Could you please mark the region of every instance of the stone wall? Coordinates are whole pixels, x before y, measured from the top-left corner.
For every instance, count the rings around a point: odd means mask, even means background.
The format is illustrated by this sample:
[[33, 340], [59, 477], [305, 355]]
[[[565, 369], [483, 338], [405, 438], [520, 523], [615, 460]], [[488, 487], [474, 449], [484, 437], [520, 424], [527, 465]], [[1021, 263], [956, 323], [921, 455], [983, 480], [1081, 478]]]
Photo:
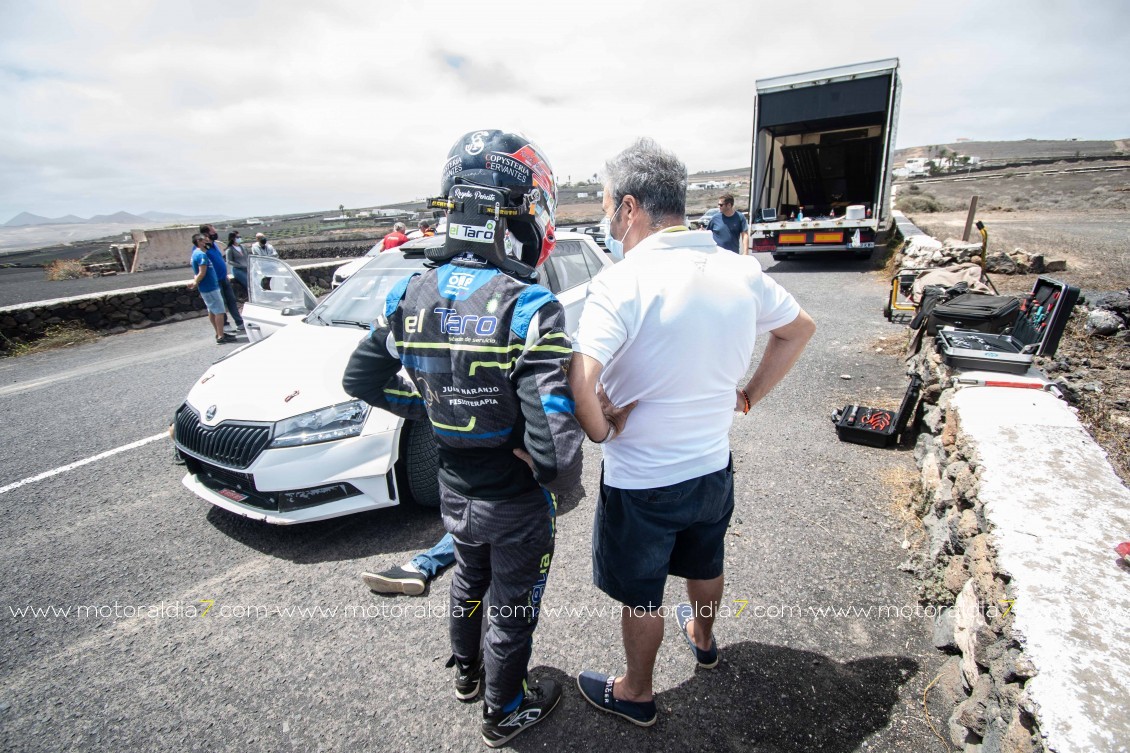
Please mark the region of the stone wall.
[[166, 269], [183, 267], [192, 248], [191, 238], [198, 230], [198, 226], [184, 226], [180, 227], [132, 231], [134, 240], [137, 244], [136, 256], [132, 260], [129, 272], [135, 272], [154, 269]]
[[[983, 250], [981, 243], [971, 243], [951, 238], [941, 242], [930, 236], [921, 234], [909, 238], [900, 250], [899, 266], [905, 268], [947, 267], [970, 262], [980, 263]], [[1020, 249], [1009, 252], [990, 252], [983, 266], [987, 272], [999, 274], [1038, 274], [1066, 270], [1066, 260], [1047, 260], [1043, 255], [1031, 254]]]
[[914, 372], [923, 378], [926, 409], [914, 454], [922, 472], [913, 503], [927, 537], [922, 553], [907, 564], [921, 579], [921, 599], [937, 609], [934, 643], [938, 649], [954, 655], [943, 667], [927, 696], [927, 707], [946, 739], [957, 748], [972, 753], [1033, 753], [1046, 751], [1032, 706], [1025, 691], [1025, 683], [1037, 673], [1011, 628], [1009, 576], [997, 568], [990, 525], [978, 494], [980, 461], [948, 406], [955, 389], [947, 384], [951, 378], [940, 356], [928, 347], [911, 361]]
[[[0, 351], [8, 350], [13, 343], [27, 343], [43, 337], [49, 327], [60, 325], [77, 325], [99, 333], [112, 334], [206, 315], [205, 306], [199, 294], [181, 281], [145, 287], [17, 305], [0, 310]], [[333, 271], [344, 262], [336, 261], [294, 268], [296, 272], [309, 287], [330, 291]]]
[[[922, 524], [923, 544], [902, 567], [920, 578], [920, 600], [936, 613], [934, 645], [951, 656], [928, 686], [925, 701], [933, 729], [962, 753], [1039, 753], [1074, 750], [1120, 750], [1130, 731], [1124, 696], [1130, 691], [1130, 652], [1121, 615], [1130, 614], [1130, 595], [1110, 550], [1130, 524], [1130, 492], [1120, 483], [1105, 455], [1067, 403], [1057, 398], [1048, 379], [1035, 370], [1021, 376], [980, 372], [980, 378], [999, 379], [1028, 387], [959, 386], [930, 337], [908, 361], [909, 369], [923, 378], [923, 419], [915, 450], [920, 476], [911, 505]], [[935, 266], [975, 260], [977, 248], [904, 232], [908, 239], [901, 256], [904, 266]], [[1098, 299], [1088, 318], [1087, 332], [1117, 337], [1127, 322], [1130, 294], [1116, 293]], [[1054, 359], [1043, 359], [1044, 368], [1067, 369]]]

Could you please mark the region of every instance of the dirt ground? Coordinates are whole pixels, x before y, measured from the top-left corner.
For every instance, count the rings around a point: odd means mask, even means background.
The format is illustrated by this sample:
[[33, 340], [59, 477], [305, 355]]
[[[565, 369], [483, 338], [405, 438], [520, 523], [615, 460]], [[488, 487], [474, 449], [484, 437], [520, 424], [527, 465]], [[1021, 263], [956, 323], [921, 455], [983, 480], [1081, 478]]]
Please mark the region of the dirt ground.
[[[1067, 259], [1067, 270], [1053, 275], [1084, 290], [1112, 291], [1130, 287], [1130, 256], [1127, 252], [1127, 240], [1130, 236], [1130, 212], [1125, 209], [1085, 210], [978, 211], [977, 218], [984, 223], [989, 234], [989, 252], [1022, 249], [1030, 253], [1041, 253], [1048, 259]], [[913, 222], [925, 232], [940, 239], [962, 237], [967, 211], [910, 215]], [[999, 289], [1014, 292], [1030, 289], [1033, 278], [1028, 276], [998, 276], [993, 278]]]
[[[1066, 259], [1069, 266], [1062, 279], [1083, 289], [1118, 290], [1130, 286], [1130, 258], [1124, 251], [1130, 225], [1130, 161], [1110, 160], [1086, 165], [1067, 162], [1033, 168], [1016, 168], [989, 174], [974, 174], [975, 180], [961, 179], [932, 182], [913, 181], [896, 183], [896, 204], [905, 204], [912, 196], [937, 211], [907, 211], [907, 215], [923, 230], [940, 239], [962, 236], [971, 197], [978, 196], [977, 219], [984, 222], [989, 233], [989, 251], [1011, 251], [1017, 248], [1033, 253], [1043, 253], [1047, 259]], [[1087, 172], [1064, 172], [1081, 168], [1104, 168]]]
[[[1130, 255], [1127, 251], [1127, 240], [1130, 236], [1130, 170], [1118, 171], [1013, 177], [1005, 175], [988, 180], [920, 184], [918, 194], [928, 193], [948, 211], [907, 214], [920, 229], [940, 239], [962, 236], [969, 199], [975, 193], [980, 197], [977, 218], [984, 222], [989, 233], [989, 251], [1009, 251], [1018, 248], [1053, 259], [1067, 259], [1067, 270], [1050, 275], [1082, 289], [1084, 297], [1130, 289]], [[1084, 326], [1088, 306], [1081, 304], [1076, 308], [1054, 357], [1042, 359], [1040, 365], [1052, 379], [1063, 380], [1084, 424], [1108, 454], [1115, 469], [1125, 483], [1130, 484], [1130, 339], [1086, 336]], [[991, 276], [1001, 293], [1017, 294], [1030, 291], [1037, 275]], [[900, 193], [910, 188], [902, 183]]]

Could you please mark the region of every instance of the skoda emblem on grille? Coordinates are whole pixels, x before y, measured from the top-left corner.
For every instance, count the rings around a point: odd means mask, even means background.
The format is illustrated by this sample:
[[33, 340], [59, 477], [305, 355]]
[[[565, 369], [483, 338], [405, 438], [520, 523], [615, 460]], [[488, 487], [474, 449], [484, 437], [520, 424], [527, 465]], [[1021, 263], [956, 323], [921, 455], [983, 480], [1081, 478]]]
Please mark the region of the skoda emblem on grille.
[[207, 410], [205, 415], [205, 419], [209, 421], [213, 419], [217, 412], [217, 406], [212, 404]]

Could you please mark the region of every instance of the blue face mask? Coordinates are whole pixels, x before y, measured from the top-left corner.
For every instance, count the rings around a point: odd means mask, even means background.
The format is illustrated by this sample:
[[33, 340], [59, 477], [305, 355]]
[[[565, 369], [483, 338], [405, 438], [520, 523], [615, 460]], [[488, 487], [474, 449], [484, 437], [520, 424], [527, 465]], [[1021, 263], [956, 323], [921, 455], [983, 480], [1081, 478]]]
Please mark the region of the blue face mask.
[[[605, 244], [614, 260], [617, 262], [624, 259], [623, 239], [619, 240], [615, 239], [612, 233], [611, 224], [619, 212], [622, 207], [622, 201], [610, 218], [609, 229], [606, 235]], [[632, 223], [630, 223], [624, 234], [624, 239], [630, 231]]]

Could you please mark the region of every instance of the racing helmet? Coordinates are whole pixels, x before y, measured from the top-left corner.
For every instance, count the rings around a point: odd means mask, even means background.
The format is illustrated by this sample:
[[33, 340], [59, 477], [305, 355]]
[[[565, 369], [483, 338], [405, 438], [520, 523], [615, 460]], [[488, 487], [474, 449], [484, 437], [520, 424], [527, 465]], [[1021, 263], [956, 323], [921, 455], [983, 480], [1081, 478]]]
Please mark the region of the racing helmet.
[[555, 178], [544, 152], [524, 136], [499, 130], [479, 130], [466, 133], [451, 147], [441, 175], [441, 197], [429, 200], [430, 207], [448, 209], [448, 232], [444, 246], [428, 253], [428, 258], [437, 262], [446, 261], [461, 253], [472, 252], [498, 268], [528, 277], [550, 256], [555, 244], [555, 217], [557, 190]]

